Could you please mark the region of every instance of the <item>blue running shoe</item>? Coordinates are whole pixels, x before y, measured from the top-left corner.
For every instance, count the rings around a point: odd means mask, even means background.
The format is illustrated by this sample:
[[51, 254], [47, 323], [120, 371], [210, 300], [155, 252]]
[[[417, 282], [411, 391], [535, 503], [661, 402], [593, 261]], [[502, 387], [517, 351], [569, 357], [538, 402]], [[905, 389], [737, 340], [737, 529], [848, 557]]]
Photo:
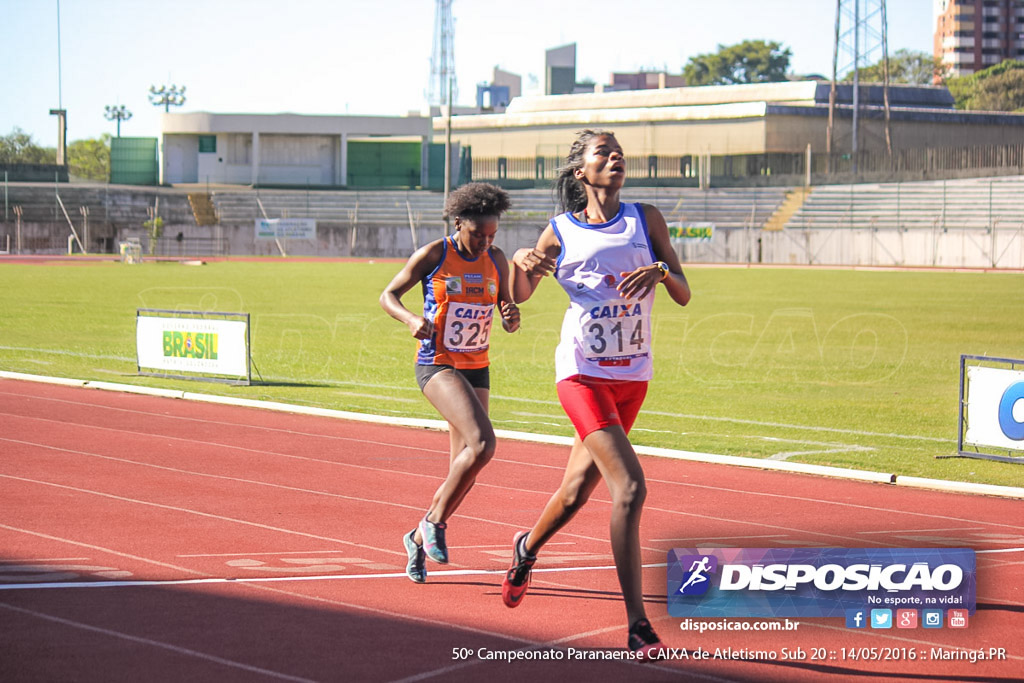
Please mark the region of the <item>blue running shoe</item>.
[[424, 518], [419, 524], [419, 528], [423, 542], [423, 549], [429, 558], [441, 564], [447, 564], [449, 560], [445, 536], [445, 531], [448, 526], [444, 523], [433, 523]]
[[425, 583], [427, 574], [425, 567], [425, 553], [423, 547], [414, 542], [415, 529], [403, 537], [403, 542], [408, 554], [408, 562], [406, 570], [407, 575], [413, 582], [420, 583]]

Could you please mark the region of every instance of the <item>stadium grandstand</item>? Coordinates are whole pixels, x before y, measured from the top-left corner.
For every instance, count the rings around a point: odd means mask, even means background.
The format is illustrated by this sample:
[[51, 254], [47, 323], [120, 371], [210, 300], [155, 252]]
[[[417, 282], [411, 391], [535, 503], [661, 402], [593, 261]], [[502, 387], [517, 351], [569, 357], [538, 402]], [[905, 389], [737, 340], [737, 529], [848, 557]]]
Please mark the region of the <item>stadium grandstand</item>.
[[[805, 187], [739, 187], [727, 188], [631, 187], [628, 199], [657, 205], [671, 225], [711, 225], [711, 238], [678, 242], [677, 247], [684, 262], [955, 267], [1017, 269], [1024, 267], [1024, 176], [971, 179]], [[443, 193], [420, 190], [382, 190], [314, 191], [220, 187], [205, 195], [172, 188], [139, 188], [112, 186], [13, 184], [7, 199], [22, 212], [18, 222], [22, 253], [64, 253], [69, 247], [72, 226], [90, 252], [113, 253], [117, 243], [134, 238], [150, 250], [151, 236], [142, 224], [155, 214], [164, 218], [163, 234], [152, 245], [152, 254], [167, 257], [234, 255], [306, 255], [328, 257], [406, 257], [414, 248], [443, 235]], [[533, 242], [556, 209], [550, 188], [510, 190], [514, 207], [504, 218], [496, 243], [507, 251]], [[293, 218], [315, 220], [316, 238], [283, 243], [255, 239], [255, 221]], [[200, 220], [195, 194], [210, 202], [213, 219]], [[18, 252], [13, 230], [5, 230], [10, 251]]]

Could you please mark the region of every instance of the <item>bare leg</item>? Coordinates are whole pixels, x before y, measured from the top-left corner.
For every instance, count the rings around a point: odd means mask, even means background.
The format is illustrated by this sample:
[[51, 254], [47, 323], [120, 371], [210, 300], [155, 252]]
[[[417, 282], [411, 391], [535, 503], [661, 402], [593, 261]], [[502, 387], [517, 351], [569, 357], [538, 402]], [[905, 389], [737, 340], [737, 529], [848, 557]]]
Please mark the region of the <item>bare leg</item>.
[[584, 441], [607, 485], [612, 499], [612, 508], [610, 526], [610, 538], [619, 581], [623, 594], [629, 625], [647, 616], [643, 604], [639, 527], [643, 504], [646, 497], [646, 486], [643, 471], [633, 448], [621, 426], [616, 425], [590, 433]]
[[621, 426], [615, 425], [591, 433], [581, 442], [577, 436], [561, 486], [548, 503], [526, 540], [526, 552], [534, 554], [579, 511], [602, 477], [607, 483], [612, 500], [610, 531], [611, 544], [619, 581], [623, 594], [629, 625], [646, 616], [643, 603], [639, 533], [639, 523], [646, 492], [645, 480], [641, 466], [627, 437]]
[[[453, 463], [458, 456], [466, 446], [466, 441], [458, 431], [456, 427], [449, 423], [450, 445], [450, 463]], [[479, 388], [474, 387], [474, 391], [477, 397], [484, 409], [485, 413], [489, 413], [489, 389]], [[458, 509], [466, 495], [471, 489], [475, 483], [475, 475], [459, 498], [454, 503], [451, 509], [452, 513]], [[433, 511], [433, 504], [428, 514]]]
[[[431, 378], [424, 389], [425, 396], [449, 424], [453, 431], [453, 437], [463, 444], [461, 449], [451, 455], [448, 475], [434, 494], [427, 515], [428, 520], [435, 523], [446, 521], [454, 512], [472, 486], [478, 473], [494, 455], [496, 440], [487, 414], [486, 403], [482, 404], [479, 395], [462, 376], [453, 371], [443, 371]], [[413, 538], [418, 545], [423, 543], [418, 527]]]
[[567, 466], [560, 487], [551, 497], [537, 522], [531, 530], [525, 542], [527, 554], [535, 555], [548, 540], [568, 523], [583, 506], [596, 486], [601, 481], [601, 474], [588, 450], [577, 435], [574, 441]]

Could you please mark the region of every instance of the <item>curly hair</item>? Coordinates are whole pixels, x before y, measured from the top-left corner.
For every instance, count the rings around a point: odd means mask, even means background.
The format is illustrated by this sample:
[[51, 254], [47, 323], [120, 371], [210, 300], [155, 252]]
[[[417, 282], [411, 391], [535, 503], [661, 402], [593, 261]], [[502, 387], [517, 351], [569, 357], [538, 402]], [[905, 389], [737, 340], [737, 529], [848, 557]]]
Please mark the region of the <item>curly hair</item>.
[[579, 132], [577, 138], [572, 144], [564, 165], [558, 169], [554, 188], [555, 198], [560, 212], [577, 212], [583, 210], [587, 204], [587, 196], [582, 184], [575, 178], [574, 171], [583, 166], [583, 158], [590, 140], [601, 135], [615, 137], [612, 131], [597, 129], [586, 129]]
[[475, 218], [485, 216], [500, 216], [510, 208], [511, 204], [508, 194], [501, 188], [491, 184], [479, 182], [473, 182], [462, 186], [451, 192], [445, 204], [443, 218]]

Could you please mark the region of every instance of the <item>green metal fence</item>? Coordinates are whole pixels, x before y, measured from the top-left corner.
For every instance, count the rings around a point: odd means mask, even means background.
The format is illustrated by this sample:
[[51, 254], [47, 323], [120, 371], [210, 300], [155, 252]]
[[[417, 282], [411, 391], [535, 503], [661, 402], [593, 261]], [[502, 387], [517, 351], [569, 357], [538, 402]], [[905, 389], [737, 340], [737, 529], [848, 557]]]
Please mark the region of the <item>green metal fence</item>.
[[397, 142], [349, 141], [347, 149], [348, 157], [347, 186], [352, 187], [400, 187], [415, 188], [421, 186], [421, 142]]
[[158, 140], [154, 138], [132, 138], [120, 137], [111, 139], [110, 162], [110, 183], [115, 184], [138, 185], [157, 185], [159, 180]]

